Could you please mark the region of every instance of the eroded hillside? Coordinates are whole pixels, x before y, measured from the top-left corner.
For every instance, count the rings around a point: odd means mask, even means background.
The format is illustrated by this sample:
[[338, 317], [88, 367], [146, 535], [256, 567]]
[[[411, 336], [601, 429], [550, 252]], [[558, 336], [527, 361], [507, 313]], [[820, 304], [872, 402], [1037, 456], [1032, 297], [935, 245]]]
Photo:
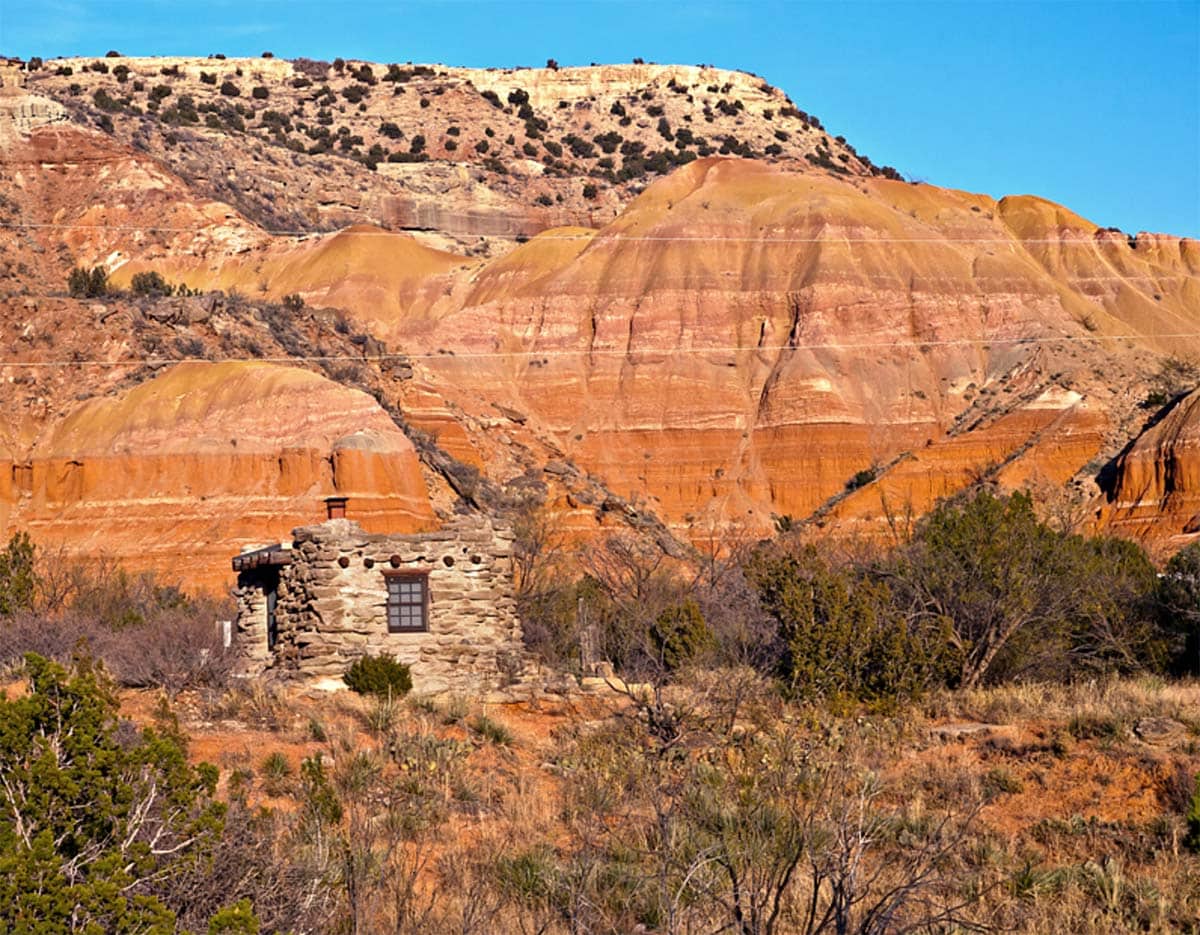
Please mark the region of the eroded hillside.
[[772, 514], [865, 520], [872, 529], [885, 519], [885, 504], [922, 511], [936, 499], [985, 476], [1011, 486], [1075, 484], [1070, 496], [1080, 503], [1099, 496], [1094, 475], [1151, 413], [1142, 408], [1158, 355], [1194, 353], [1196, 244], [1164, 237], [1126, 238], [1034, 197], [992, 198], [886, 180], [858, 180], [784, 171], [747, 160], [699, 159], [653, 185], [603, 228], [553, 228], [497, 259], [468, 261], [374, 227], [203, 259], [160, 252], [118, 269], [118, 279], [153, 268], [197, 287], [247, 288], [252, 282], [276, 298], [292, 293], [347, 309], [361, 327], [412, 353], [463, 411], [492, 402], [528, 415], [529, 425], [581, 467], [661, 512], [686, 535], [748, 522], [756, 532], [768, 529]]
[[819, 165], [850, 176], [884, 172], [823, 128], [819, 119], [798, 109], [781, 91], [752, 75], [708, 67], [640, 65], [509, 70], [311, 60], [118, 58], [53, 60], [27, 75], [27, 87], [64, 105], [81, 124], [103, 128], [140, 151], [153, 154], [205, 196], [230, 203], [269, 228], [323, 230], [367, 222], [434, 234], [462, 247], [486, 252], [493, 238], [505, 242], [565, 223], [593, 226], [614, 218], [623, 203], [650, 180], [692, 160], [714, 154], [734, 154], [796, 166]]
[[[4, 78], [2, 149], [5, 379], [3, 523], [83, 551], [107, 545], [127, 560], [164, 568], [186, 540], [215, 586], [235, 546], [281, 537], [332, 492], [351, 492], [379, 526], [426, 524], [483, 484], [544, 498], [580, 532], [620, 516], [676, 549], [659, 517], [680, 541], [766, 532], [778, 517], [876, 533], [894, 516], [979, 480], [1046, 489], [1077, 517], [1135, 523], [1151, 541], [1178, 545], [1192, 513], [1152, 492], [1129, 499], [1136, 452], [1112, 461], [1185, 385], [1158, 389], [1162, 358], [1199, 353], [1200, 244], [1163, 235], [1125, 236], [1036, 197], [992, 198], [889, 178], [756, 77], [708, 69], [644, 66], [494, 71], [355, 63], [110, 58], [53, 62]], [[68, 272], [99, 264], [124, 289], [138, 272], [155, 272], [207, 297], [66, 299]]]

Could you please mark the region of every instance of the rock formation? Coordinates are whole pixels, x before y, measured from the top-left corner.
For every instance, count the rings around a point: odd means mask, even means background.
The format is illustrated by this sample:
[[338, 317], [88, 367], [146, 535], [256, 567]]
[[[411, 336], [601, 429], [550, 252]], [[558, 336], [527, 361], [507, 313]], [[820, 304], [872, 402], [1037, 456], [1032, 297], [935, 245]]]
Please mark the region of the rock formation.
[[[1198, 508], [1186, 505], [1188, 403], [1181, 406], [1106, 470], [1152, 412], [1143, 407], [1162, 356], [1199, 354], [1200, 244], [1181, 238], [1107, 230], [1041, 198], [994, 198], [892, 179], [759, 79], [734, 73], [659, 66], [481, 72], [437, 67], [218, 60], [58, 60], [26, 76], [29, 88], [57, 102], [70, 122], [16, 127], [2, 142], [3, 215], [19, 223], [0, 239], [0, 264], [25, 292], [0, 300], [7, 346], [0, 368], [13, 404], [0, 422], [0, 452], [13, 466], [0, 485], [0, 521], [91, 552], [103, 545], [142, 565], [170, 569], [184, 543], [211, 584], [223, 579], [230, 546], [267, 540], [313, 515], [320, 495], [352, 487], [369, 530], [421, 528], [478, 480], [538, 487], [580, 533], [610, 521], [666, 520], [679, 538], [768, 533], [777, 517], [879, 535], [895, 517], [978, 480], [1059, 489], [1094, 520], [1153, 538], [1180, 534]], [[154, 271], [197, 290], [224, 289], [242, 316], [211, 315], [199, 299], [121, 299], [119, 308], [54, 298], [72, 265], [102, 265], [123, 288], [136, 272]], [[164, 373], [142, 359], [263, 357], [268, 349], [297, 370], [256, 363], [186, 364]], [[63, 365], [94, 357], [107, 375], [75, 386]], [[426, 460], [422, 463], [380, 403], [399, 413]], [[314, 367], [376, 399], [312, 374]]]
[[1200, 533], [1200, 389], [1177, 401], [1163, 418], [1136, 438], [1117, 460], [1113, 473], [1110, 497], [1104, 508], [1106, 524], [1122, 535], [1138, 538], [1167, 553], [1191, 541]]
[[137, 568], [150, 568], [190, 588], [219, 588], [229, 581], [227, 558], [240, 547], [276, 539], [321, 514], [321, 499], [336, 493], [354, 497], [356, 518], [369, 530], [414, 531], [430, 528], [435, 520], [412, 444], [370, 397], [302, 370], [259, 363], [181, 363], [119, 395], [88, 400], [51, 425], [27, 452], [10, 452], [11, 489], [0, 489], [7, 528], [24, 528], [48, 548], [60, 543], [72, 554], [84, 557], [110, 556]]
[[208, 199], [227, 203], [273, 229], [315, 231], [366, 223], [408, 228], [460, 250], [504, 249], [513, 239], [565, 224], [597, 225], [611, 219], [647, 181], [690, 159], [718, 153], [752, 155], [796, 167], [819, 165], [851, 177], [882, 171], [759, 77], [722, 69], [667, 65], [623, 65], [554, 69], [468, 69], [449, 66], [347, 62], [340, 68], [307, 60], [115, 57], [55, 59], [26, 76], [29, 86], [70, 108], [77, 122], [110, 128], [115, 137], [157, 157]]
[[17, 67], [10, 64], [0, 64], [0, 145], [30, 133], [36, 128], [67, 120], [66, 110], [54, 100], [27, 93], [24, 89], [24, 73]]
[[[644, 500], [695, 536], [725, 524], [768, 530], [772, 514], [881, 521], [900, 504], [922, 512], [935, 500], [984, 475], [1012, 485], [1069, 481], [1094, 459], [1112, 454], [1113, 436], [1123, 430], [1139, 365], [1156, 351], [1200, 349], [1197, 338], [1178, 335], [1191, 314], [1200, 253], [1190, 240], [1117, 236], [1039, 198], [1002, 199], [877, 179], [858, 182], [787, 172], [744, 160], [701, 159], [652, 186], [611, 223], [599, 229], [552, 229], [498, 259], [468, 263], [416, 249], [402, 234], [357, 233], [367, 243], [335, 268], [279, 261], [272, 249], [307, 257], [327, 248], [273, 246], [211, 267], [211, 284], [248, 265], [264, 272], [264, 288], [345, 307], [362, 326], [410, 353], [461, 408], [483, 398], [524, 413], [564, 454], [633, 500]], [[844, 497], [859, 477], [878, 481]]]

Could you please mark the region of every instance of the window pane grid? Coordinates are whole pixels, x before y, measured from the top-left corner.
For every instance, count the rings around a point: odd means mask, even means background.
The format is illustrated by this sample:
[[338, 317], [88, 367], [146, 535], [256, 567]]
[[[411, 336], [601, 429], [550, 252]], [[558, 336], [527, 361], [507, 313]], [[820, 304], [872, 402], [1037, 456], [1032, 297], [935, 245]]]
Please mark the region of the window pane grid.
[[423, 576], [391, 575], [386, 578], [388, 595], [387, 606], [387, 624], [389, 632], [421, 632], [428, 630], [426, 609], [427, 601], [427, 579]]

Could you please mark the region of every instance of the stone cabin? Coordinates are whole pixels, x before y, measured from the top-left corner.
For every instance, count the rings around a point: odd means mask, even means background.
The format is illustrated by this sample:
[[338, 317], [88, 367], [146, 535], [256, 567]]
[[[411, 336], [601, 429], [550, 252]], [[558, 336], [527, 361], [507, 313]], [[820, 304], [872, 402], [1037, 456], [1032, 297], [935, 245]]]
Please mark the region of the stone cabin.
[[236, 634], [248, 675], [274, 672], [302, 677], [340, 677], [356, 657], [387, 652], [411, 667], [414, 691], [426, 693], [449, 691], [480, 692], [504, 685], [519, 676], [525, 656], [513, 590], [512, 533], [484, 515], [457, 516], [437, 531], [403, 535], [366, 533], [358, 523], [346, 518], [346, 498], [327, 498], [327, 521], [293, 529], [291, 545], [276, 544], [244, 552], [231, 561], [238, 576]]

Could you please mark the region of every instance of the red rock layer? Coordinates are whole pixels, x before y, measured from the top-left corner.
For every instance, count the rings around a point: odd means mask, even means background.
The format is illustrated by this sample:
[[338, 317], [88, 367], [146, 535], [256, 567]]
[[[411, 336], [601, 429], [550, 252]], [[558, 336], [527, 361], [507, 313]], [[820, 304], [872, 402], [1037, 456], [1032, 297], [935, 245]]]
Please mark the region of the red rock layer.
[[0, 238], [0, 246], [13, 251], [13, 266], [21, 265], [26, 286], [38, 284], [50, 291], [63, 290], [67, 271], [76, 263], [114, 268], [135, 255], [233, 255], [269, 238], [225, 203], [195, 198], [185, 183], [151, 157], [120, 145], [105, 134], [64, 123], [39, 128], [28, 136], [0, 137], [0, 180], [7, 199], [27, 228], [17, 228]]
[[[415, 354], [421, 394], [435, 388], [447, 412], [494, 402], [529, 415], [526, 427], [619, 493], [655, 506], [680, 527], [726, 522], [769, 528], [771, 513], [805, 517], [839, 494], [857, 472], [895, 463], [881, 492], [925, 505], [986, 469], [1018, 486], [1036, 477], [1070, 478], [1101, 451], [1113, 429], [1105, 362], [1134, 348], [1180, 353], [1200, 344], [1188, 335], [1200, 286], [1200, 244], [1146, 234], [1133, 242], [1040, 199], [1020, 195], [1001, 200], [923, 185], [792, 172], [738, 159], [703, 159], [653, 184], [614, 221], [596, 231], [574, 228], [550, 230], [498, 260], [467, 262], [427, 250], [409, 266], [384, 261], [380, 251], [411, 251], [397, 236], [362, 233], [327, 267], [280, 260], [279, 249], [315, 257], [314, 247], [272, 247], [260, 262], [238, 257], [219, 276], [256, 262], [268, 292], [335, 300], [391, 345]], [[848, 499], [836, 515], [877, 514], [880, 490]], [[465, 454], [487, 445], [448, 434]]]
[[352, 516], [371, 531], [414, 531], [433, 527], [434, 518], [413, 446], [370, 397], [303, 370], [259, 363], [182, 363], [121, 395], [89, 400], [52, 425], [24, 457], [13, 460], [10, 483], [0, 489], [6, 530], [27, 528], [38, 542], [84, 557], [108, 555], [138, 569], [151, 568], [191, 589], [219, 590], [230, 584], [229, 559], [240, 549], [286, 538], [293, 527], [323, 517], [322, 497], [348, 495]]
[[[1098, 454], [1112, 426], [1093, 392], [1109, 392], [1097, 363], [1130, 344], [1152, 348], [1194, 346], [1195, 338], [1162, 337], [1190, 329], [1200, 250], [1192, 241], [1144, 238], [1136, 246], [1047, 202], [1025, 197], [1002, 200], [924, 186], [787, 173], [739, 160], [700, 160], [650, 187], [617, 220], [596, 232], [553, 231], [474, 271], [451, 297], [384, 328], [390, 340], [430, 353], [423, 365], [453, 392], [479, 394], [523, 410], [583, 467], [606, 478], [615, 491], [649, 501], [680, 525], [716, 518], [766, 527], [771, 512], [803, 517], [840, 492], [855, 473], [912, 452], [897, 468], [894, 493], [926, 504], [987, 467], [1017, 485], [1036, 475], [1067, 479]], [[957, 424], [972, 409], [980, 425]]]
[[1186, 396], [1156, 425], [1143, 432], [1117, 462], [1114, 487], [1110, 501], [1104, 508], [1103, 523], [1114, 532], [1152, 542], [1165, 551], [1171, 551], [1194, 540], [1200, 531], [1200, 389]]
[[[186, 185], [156, 164], [95, 134], [56, 125], [14, 145], [0, 171], [30, 219], [83, 226], [25, 236], [20, 255], [49, 257], [64, 242], [73, 256], [107, 259], [122, 278], [149, 267], [189, 282], [278, 297], [298, 292], [312, 304], [335, 304], [413, 360], [418, 375], [402, 392], [414, 424], [436, 433], [457, 455], [502, 478], [521, 464], [507, 449], [570, 460], [697, 535], [723, 522], [768, 530], [772, 513], [802, 518], [825, 507], [859, 471], [887, 466], [876, 483], [838, 502], [828, 516], [878, 519], [882, 494], [924, 505], [986, 469], [1010, 484], [1072, 476], [1113, 442], [1116, 364], [1139, 350], [1195, 353], [1195, 311], [1200, 303], [1200, 245], [1191, 240], [1105, 231], [1050, 202], [1021, 195], [1001, 200], [923, 185], [795, 172], [735, 159], [701, 159], [654, 183], [606, 227], [552, 229], [496, 260], [478, 261], [428, 249], [401, 235], [364, 227], [310, 239], [271, 238], [218, 202], [192, 202]], [[412, 451], [391, 462], [336, 443], [360, 425], [323, 401], [338, 388], [294, 394], [285, 412], [270, 389], [248, 391], [262, 409], [246, 416], [223, 404], [215, 425], [231, 419], [241, 448], [197, 425], [145, 434], [136, 407], [109, 416], [97, 446], [72, 419], [52, 424], [32, 450], [13, 444], [9, 518], [97, 549], [99, 522], [146, 515], [146, 527], [120, 541], [126, 554], [177, 554], [184, 538], [216, 553], [218, 539], [260, 540], [272, 516], [309, 518], [325, 478], [352, 475], [364, 495], [378, 489], [394, 515], [425, 521]], [[176, 454], [161, 453], [176, 435], [189, 441]], [[488, 419], [487, 412], [518, 411], [521, 419]], [[296, 445], [298, 423], [318, 435]], [[128, 435], [127, 454], [109, 454]]]

